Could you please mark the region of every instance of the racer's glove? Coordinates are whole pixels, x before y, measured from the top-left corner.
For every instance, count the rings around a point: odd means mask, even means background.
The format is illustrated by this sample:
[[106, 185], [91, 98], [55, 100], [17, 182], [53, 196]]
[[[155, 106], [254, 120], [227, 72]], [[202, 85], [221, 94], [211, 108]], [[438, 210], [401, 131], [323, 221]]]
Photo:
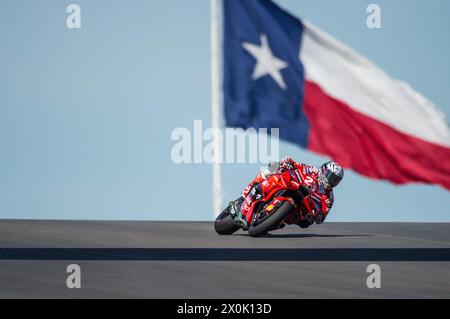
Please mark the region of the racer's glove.
[[288, 157], [286, 157], [280, 161], [279, 168], [279, 169], [282, 173], [283, 171], [295, 169], [295, 162], [292, 158]]

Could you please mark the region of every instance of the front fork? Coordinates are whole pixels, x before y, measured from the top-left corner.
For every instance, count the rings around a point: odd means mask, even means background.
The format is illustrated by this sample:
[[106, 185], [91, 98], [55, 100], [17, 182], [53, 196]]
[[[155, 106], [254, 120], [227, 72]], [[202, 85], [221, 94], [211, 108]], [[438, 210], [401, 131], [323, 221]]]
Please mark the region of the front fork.
[[244, 230], [248, 230], [248, 225], [246, 220], [242, 213], [242, 205], [244, 201], [244, 197], [240, 197], [234, 201], [229, 203], [228, 210], [230, 214], [234, 220], [236, 224]]

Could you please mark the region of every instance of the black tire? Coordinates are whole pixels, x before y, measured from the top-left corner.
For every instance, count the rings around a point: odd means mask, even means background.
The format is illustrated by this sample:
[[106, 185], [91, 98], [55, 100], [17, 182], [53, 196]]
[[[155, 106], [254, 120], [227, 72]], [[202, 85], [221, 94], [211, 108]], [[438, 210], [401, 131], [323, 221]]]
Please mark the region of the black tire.
[[276, 227], [291, 211], [293, 207], [289, 202], [285, 201], [277, 210], [268, 216], [258, 224], [254, 226], [250, 226], [248, 230], [250, 236], [255, 237], [261, 236], [266, 234], [270, 230]]
[[227, 207], [216, 219], [214, 223], [214, 228], [217, 233], [221, 235], [230, 235], [240, 229], [240, 227], [236, 224], [234, 220], [228, 211]]

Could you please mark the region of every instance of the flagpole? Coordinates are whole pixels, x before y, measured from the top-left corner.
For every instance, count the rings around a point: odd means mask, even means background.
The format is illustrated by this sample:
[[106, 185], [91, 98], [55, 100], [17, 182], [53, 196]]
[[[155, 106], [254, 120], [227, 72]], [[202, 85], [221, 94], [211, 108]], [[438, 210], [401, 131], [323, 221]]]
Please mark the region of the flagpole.
[[[220, 33], [219, 12], [220, 0], [210, 0], [211, 8], [210, 6], [211, 22], [211, 75], [212, 121], [212, 127], [216, 132], [220, 127], [221, 103], [220, 94], [220, 80], [219, 76], [220, 68], [220, 46], [219, 41]], [[214, 218], [221, 212], [222, 206], [221, 172], [220, 156], [221, 152], [220, 148], [221, 146], [218, 134], [213, 134], [214, 152], [212, 189]]]

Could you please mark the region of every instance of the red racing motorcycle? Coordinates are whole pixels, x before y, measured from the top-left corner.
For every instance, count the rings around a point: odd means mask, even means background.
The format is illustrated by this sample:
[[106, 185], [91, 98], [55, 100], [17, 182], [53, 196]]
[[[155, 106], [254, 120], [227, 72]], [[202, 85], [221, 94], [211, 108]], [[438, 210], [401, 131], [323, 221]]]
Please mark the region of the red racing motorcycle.
[[[243, 204], [243, 217], [247, 222], [247, 228], [235, 221], [231, 212], [231, 202], [216, 219], [214, 224], [215, 230], [218, 234], [227, 235], [234, 233], [239, 229], [247, 230], [251, 237], [256, 237], [264, 235], [270, 231], [282, 228], [292, 220], [305, 220], [312, 221], [316, 212], [316, 208], [309, 195], [310, 194], [308, 186], [312, 181], [302, 175], [301, 171], [297, 170], [288, 170], [282, 173], [272, 173], [259, 184], [259, 194], [252, 199], [247, 197]], [[245, 204], [250, 206], [244, 209]]]

